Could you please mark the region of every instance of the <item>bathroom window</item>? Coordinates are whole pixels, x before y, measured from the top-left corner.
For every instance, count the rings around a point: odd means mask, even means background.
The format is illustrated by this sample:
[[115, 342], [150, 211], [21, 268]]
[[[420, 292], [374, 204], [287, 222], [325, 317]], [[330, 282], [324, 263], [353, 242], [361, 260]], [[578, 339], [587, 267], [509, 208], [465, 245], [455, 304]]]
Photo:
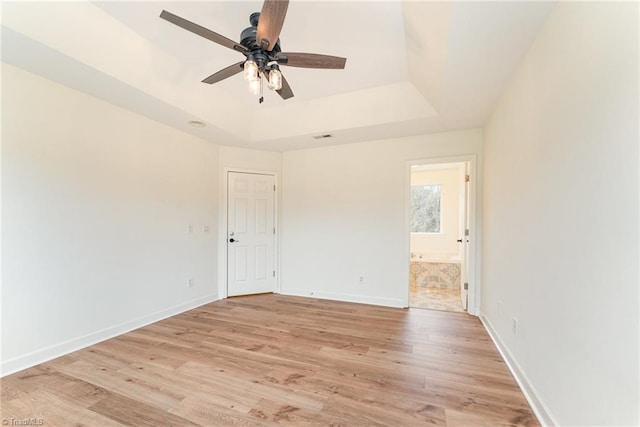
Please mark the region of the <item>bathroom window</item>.
[[441, 185], [437, 185], [420, 185], [411, 187], [411, 201], [410, 224], [412, 233], [441, 233]]

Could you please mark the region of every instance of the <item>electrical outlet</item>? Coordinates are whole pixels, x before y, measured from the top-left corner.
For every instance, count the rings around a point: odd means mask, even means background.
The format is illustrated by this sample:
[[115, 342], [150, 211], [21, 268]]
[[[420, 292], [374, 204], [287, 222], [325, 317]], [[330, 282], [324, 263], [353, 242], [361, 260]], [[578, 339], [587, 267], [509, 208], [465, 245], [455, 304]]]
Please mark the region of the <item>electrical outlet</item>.
[[193, 232], [193, 227], [192, 225], [188, 225], [188, 230], [187, 230], [189, 234], [192, 234]]
[[194, 286], [194, 282], [193, 278], [189, 278], [188, 281], [187, 285], [188, 287], [192, 287]]
[[364, 276], [359, 276], [359, 282], [360, 284], [364, 284]]
[[518, 334], [518, 330], [519, 326], [518, 323], [518, 319], [515, 317], [513, 317], [512, 322], [512, 331], [515, 336], [519, 335]]
[[207, 233], [211, 230], [210, 229], [209, 225], [204, 225], [203, 227], [203, 231], [206, 233]]
[[498, 300], [497, 303], [497, 313], [499, 317], [501, 314], [501, 303], [502, 305], [501, 301]]

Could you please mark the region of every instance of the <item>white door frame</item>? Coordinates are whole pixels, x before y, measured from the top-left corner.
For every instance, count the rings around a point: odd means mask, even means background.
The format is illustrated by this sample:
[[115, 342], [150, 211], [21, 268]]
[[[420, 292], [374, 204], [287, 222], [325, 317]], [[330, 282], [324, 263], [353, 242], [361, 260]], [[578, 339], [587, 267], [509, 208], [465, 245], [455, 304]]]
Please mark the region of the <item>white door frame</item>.
[[227, 228], [228, 224], [227, 217], [228, 201], [228, 178], [229, 172], [253, 174], [265, 175], [269, 175], [273, 176], [276, 187], [274, 194], [274, 222], [276, 230], [274, 241], [274, 267], [276, 271], [275, 284], [275, 293], [280, 293], [281, 286], [280, 261], [280, 242], [279, 199], [280, 183], [277, 171], [234, 168], [224, 168], [221, 183], [221, 191], [219, 215], [218, 239], [219, 243], [218, 248], [218, 299], [224, 299], [228, 297], [227, 280], [228, 282], [227, 247]]
[[415, 165], [432, 165], [446, 163], [452, 163], [469, 162], [470, 168], [469, 199], [470, 203], [468, 208], [470, 217], [469, 232], [469, 249], [468, 270], [469, 274], [468, 281], [469, 285], [468, 294], [468, 313], [477, 316], [479, 315], [480, 300], [479, 259], [477, 203], [477, 156], [473, 154], [467, 155], [429, 158], [413, 160], [406, 162], [405, 173], [405, 230], [404, 234], [405, 244], [406, 274], [407, 281], [406, 286], [407, 292], [404, 304], [405, 308], [409, 306], [409, 299], [410, 289], [408, 280], [410, 276], [410, 209], [411, 167]]

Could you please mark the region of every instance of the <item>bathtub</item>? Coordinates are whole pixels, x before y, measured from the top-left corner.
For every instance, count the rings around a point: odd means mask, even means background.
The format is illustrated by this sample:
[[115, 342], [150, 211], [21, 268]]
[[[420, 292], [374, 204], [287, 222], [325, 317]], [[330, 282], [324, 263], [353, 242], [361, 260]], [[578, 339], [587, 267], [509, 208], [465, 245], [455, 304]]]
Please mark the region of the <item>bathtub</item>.
[[412, 253], [410, 263], [410, 285], [412, 289], [423, 288], [460, 289], [461, 281], [461, 260], [458, 255], [440, 256], [435, 256], [428, 254]]
[[461, 263], [461, 259], [459, 254], [436, 254], [415, 252], [411, 252], [410, 257], [411, 262], [418, 262], [441, 263]]

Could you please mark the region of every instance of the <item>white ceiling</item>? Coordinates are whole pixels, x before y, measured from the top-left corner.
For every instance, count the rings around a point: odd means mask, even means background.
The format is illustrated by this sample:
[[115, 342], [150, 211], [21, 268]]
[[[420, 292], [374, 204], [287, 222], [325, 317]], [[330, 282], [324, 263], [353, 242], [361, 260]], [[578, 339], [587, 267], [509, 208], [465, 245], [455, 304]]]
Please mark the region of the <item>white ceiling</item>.
[[[272, 150], [287, 150], [482, 126], [523, 54], [528, 49], [552, 7], [552, 3], [520, 2], [316, 1], [291, 1], [280, 38], [283, 51], [322, 53], [347, 57], [346, 70], [318, 70], [287, 67], [282, 69], [296, 96], [285, 101], [267, 89], [263, 105], [251, 93], [240, 74], [211, 86], [199, 81], [220, 69], [243, 59], [242, 55], [186, 31], [159, 18], [163, 8], [235, 40], [248, 24], [248, 15], [261, 9], [261, 1], [163, 2], [2, 2], [2, 61], [13, 64], [216, 143]], [[190, 128], [189, 120], [206, 122], [206, 128]], [[334, 138], [317, 141], [311, 136], [330, 133]]]

